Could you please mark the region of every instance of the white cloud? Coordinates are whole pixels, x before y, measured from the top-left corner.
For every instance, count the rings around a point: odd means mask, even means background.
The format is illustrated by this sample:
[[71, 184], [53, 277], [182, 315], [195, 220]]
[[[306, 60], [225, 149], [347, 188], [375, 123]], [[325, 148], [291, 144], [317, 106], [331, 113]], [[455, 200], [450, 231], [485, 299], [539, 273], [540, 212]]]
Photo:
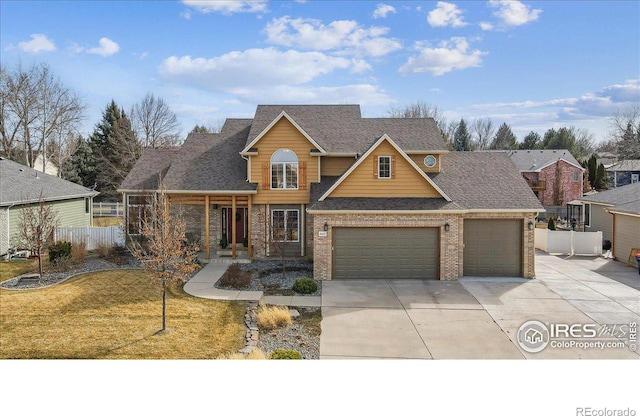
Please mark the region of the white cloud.
[[234, 91], [235, 95], [242, 98], [246, 102], [257, 104], [267, 102], [283, 102], [295, 104], [332, 104], [339, 103], [360, 104], [366, 106], [389, 106], [394, 101], [387, 94], [376, 85], [366, 84], [349, 84], [351, 85], [321, 87], [311, 86], [290, 86], [282, 85], [249, 90], [238, 91]]
[[331, 50], [345, 54], [376, 56], [382, 56], [401, 48], [401, 43], [393, 39], [384, 37], [388, 33], [389, 29], [385, 27], [377, 27], [363, 28], [356, 21], [350, 20], [333, 21], [327, 25], [316, 19], [293, 19], [287, 16], [271, 20], [267, 25], [265, 30], [267, 41], [273, 44], [312, 50], [326, 51]]
[[19, 42], [18, 46], [22, 51], [32, 53], [37, 53], [43, 51], [48, 52], [57, 50], [53, 41], [47, 38], [47, 36], [43, 34], [31, 34], [30, 36], [31, 40], [27, 41]]
[[385, 18], [387, 17], [389, 13], [396, 13], [396, 9], [393, 6], [381, 3], [380, 5], [379, 3], [376, 9], [373, 13], [373, 18], [376, 19], [381, 18]]
[[213, 91], [227, 91], [249, 88], [263, 87], [273, 85], [293, 85], [306, 83], [316, 78], [340, 69], [361, 69], [361, 65], [345, 58], [328, 56], [320, 52], [301, 52], [290, 50], [283, 52], [273, 48], [266, 48], [230, 52], [220, 56], [208, 59], [185, 56], [179, 57], [173, 56], [165, 59], [159, 67], [160, 73], [166, 80], [195, 87], [207, 89]]
[[428, 23], [433, 27], [443, 27], [450, 26], [456, 28], [465, 26], [468, 24], [463, 21], [462, 12], [455, 4], [439, 1], [436, 6], [436, 8], [430, 11], [427, 18]]
[[482, 56], [488, 53], [475, 49], [470, 51], [468, 41], [463, 37], [454, 37], [447, 41], [441, 42], [440, 46], [435, 48], [424, 42], [416, 42], [416, 48], [419, 52], [418, 55], [411, 56], [404, 65], [400, 67], [399, 72], [403, 74], [428, 72], [435, 76], [439, 76], [451, 71], [464, 69], [470, 67], [479, 67], [482, 63]]
[[499, 18], [506, 26], [519, 26], [537, 20], [542, 12], [542, 9], [531, 9], [531, 7], [526, 5], [519, 1], [515, 0], [489, 0], [489, 5], [497, 10], [493, 13], [494, 16]]
[[[182, 0], [182, 3], [196, 10], [201, 13], [219, 13], [228, 15], [236, 13], [259, 13], [267, 11], [267, 0]], [[186, 15], [182, 14], [184, 18], [190, 18], [190, 14]]]
[[115, 42], [108, 38], [104, 37], [99, 40], [99, 46], [87, 49], [87, 53], [96, 54], [105, 57], [113, 55], [117, 53], [120, 49], [119, 45]]
[[486, 22], [480, 22], [479, 24], [480, 28], [484, 31], [488, 31], [493, 30], [494, 26], [492, 23]]

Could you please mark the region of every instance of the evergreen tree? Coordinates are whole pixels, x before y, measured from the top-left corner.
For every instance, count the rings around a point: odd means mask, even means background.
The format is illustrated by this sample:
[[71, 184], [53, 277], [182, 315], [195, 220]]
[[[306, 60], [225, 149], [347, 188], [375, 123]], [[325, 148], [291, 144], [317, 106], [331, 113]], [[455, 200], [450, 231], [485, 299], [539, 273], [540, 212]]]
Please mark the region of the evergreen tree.
[[511, 130], [511, 128], [504, 122], [499, 128], [491, 144], [490, 148], [491, 150], [514, 149], [516, 148], [516, 137]]
[[544, 149], [567, 149], [571, 152], [573, 151], [576, 144], [576, 140], [574, 135], [571, 129], [563, 127], [558, 130], [553, 129], [549, 129], [544, 135], [542, 144]]
[[101, 122], [97, 124], [90, 138], [89, 143], [96, 162], [96, 173], [100, 200], [118, 200], [117, 188], [127, 175], [140, 156], [141, 152], [141, 147], [135, 136], [128, 118], [124, 110], [118, 107], [114, 100], [105, 108]]
[[533, 131], [532, 131], [524, 137], [523, 142], [519, 144], [519, 150], [532, 150], [541, 148], [541, 138], [539, 134]]
[[596, 187], [596, 179], [598, 170], [598, 166], [596, 157], [597, 156], [593, 155], [588, 159], [586, 168], [588, 169], [588, 179], [591, 186], [595, 189]]
[[625, 130], [618, 144], [618, 153], [620, 158], [624, 160], [627, 159], [640, 159], [640, 122], [636, 129], [631, 122], [628, 122]]
[[454, 140], [453, 147], [454, 145], [454, 150], [459, 151], [468, 151], [472, 150], [471, 147], [471, 134], [469, 133], [464, 119], [461, 120], [454, 134]]
[[594, 188], [598, 190], [603, 190], [608, 188], [608, 178], [607, 173], [603, 164], [601, 162], [598, 166], [597, 171], [595, 182], [594, 184]]
[[81, 136], [79, 136], [75, 145], [75, 150], [71, 156], [65, 160], [61, 168], [61, 174], [62, 178], [87, 187], [93, 187], [96, 183], [96, 162], [91, 148], [85, 139]]

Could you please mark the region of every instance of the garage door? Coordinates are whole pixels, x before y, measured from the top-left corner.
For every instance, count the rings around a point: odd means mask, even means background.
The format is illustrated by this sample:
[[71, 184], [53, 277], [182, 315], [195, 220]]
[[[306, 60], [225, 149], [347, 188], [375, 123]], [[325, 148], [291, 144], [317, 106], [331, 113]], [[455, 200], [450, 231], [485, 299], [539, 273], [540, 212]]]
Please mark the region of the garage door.
[[517, 277], [522, 276], [522, 234], [523, 220], [464, 220], [464, 263], [463, 272], [465, 276], [504, 276]]
[[333, 279], [438, 279], [439, 263], [439, 228], [333, 228]]

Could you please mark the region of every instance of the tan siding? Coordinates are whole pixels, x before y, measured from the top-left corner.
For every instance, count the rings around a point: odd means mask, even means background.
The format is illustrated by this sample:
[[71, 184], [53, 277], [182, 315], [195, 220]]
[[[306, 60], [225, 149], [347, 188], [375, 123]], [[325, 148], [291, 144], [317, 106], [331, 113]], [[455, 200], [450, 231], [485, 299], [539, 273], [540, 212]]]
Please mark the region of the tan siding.
[[[613, 244], [614, 256], [620, 261], [627, 262], [630, 252], [632, 248], [640, 248], [640, 217], [636, 217], [627, 215], [615, 214], [615, 234]], [[635, 263], [635, 259], [631, 260]]]
[[[253, 198], [254, 204], [277, 203], [293, 203], [297, 204], [309, 202], [309, 184], [319, 182], [317, 156], [311, 156], [310, 152], [314, 147], [287, 119], [282, 118], [263, 136], [255, 146], [258, 150], [258, 156], [251, 156], [251, 180], [258, 184], [258, 192]], [[263, 189], [263, 163], [269, 163], [273, 152], [283, 148], [287, 148], [292, 150], [297, 154], [299, 166], [306, 161], [306, 189], [290, 190], [279, 190]], [[299, 182], [303, 176], [299, 174]]]
[[321, 160], [321, 176], [340, 176], [346, 172], [356, 160], [354, 157], [323, 157]]
[[422, 154], [412, 154], [408, 156], [425, 172], [440, 172], [440, 162], [442, 155], [438, 154], [432, 154], [436, 159], [436, 164], [433, 168], [428, 168], [424, 163], [425, 157], [431, 153], [426, 153]]
[[[392, 145], [385, 141], [380, 144], [331, 194], [331, 197], [442, 197], [439, 193], [398, 153]], [[377, 160], [377, 156], [392, 156], [395, 166], [391, 167], [395, 177], [387, 179], [374, 178], [373, 172], [377, 172]]]
[[594, 232], [597, 231], [602, 231], [603, 235], [603, 241], [606, 240], [612, 241], [612, 215], [605, 211], [606, 206], [602, 205], [592, 204], [591, 207], [591, 226], [586, 228], [586, 231]]

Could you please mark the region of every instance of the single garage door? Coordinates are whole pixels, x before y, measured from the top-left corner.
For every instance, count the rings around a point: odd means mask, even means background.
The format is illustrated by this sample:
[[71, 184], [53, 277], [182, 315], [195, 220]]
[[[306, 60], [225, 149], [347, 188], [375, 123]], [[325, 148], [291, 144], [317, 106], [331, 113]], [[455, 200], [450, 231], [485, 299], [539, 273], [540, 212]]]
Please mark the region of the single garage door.
[[486, 220], [464, 220], [464, 260], [463, 275], [468, 276], [498, 276], [517, 277], [522, 276], [522, 234], [523, 220]]
[[439, 228], [333, 228], [333, 279], [438, 279], [439, 273]]

